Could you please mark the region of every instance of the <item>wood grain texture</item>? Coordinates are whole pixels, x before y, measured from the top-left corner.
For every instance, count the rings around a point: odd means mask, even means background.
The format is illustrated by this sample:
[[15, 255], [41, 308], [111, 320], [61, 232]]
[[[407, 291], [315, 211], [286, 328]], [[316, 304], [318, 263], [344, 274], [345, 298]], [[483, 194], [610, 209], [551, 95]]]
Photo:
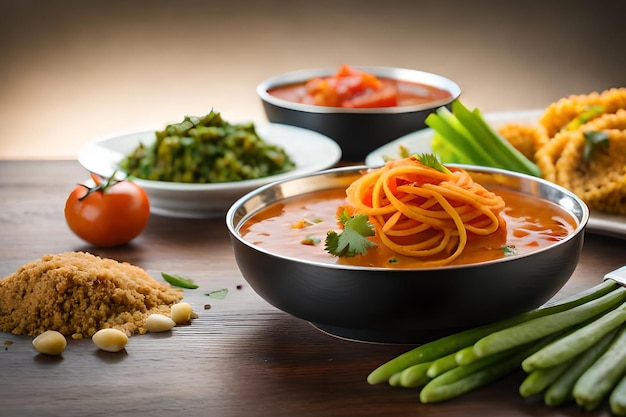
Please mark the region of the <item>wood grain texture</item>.
[[[43, 254], [80, 250], [135, 264], [158, 276], [161, 271], [192, 277], [201, 287], [196, 290], [185, 290], [185, 297], [200, 316], [191, 325], [177, 327], [170, 333], [133, 336], [122, 354], [100, 352], [89, 340], [70, 341], [62, 357], [54, 358], [36, 354], [29, 337], [0, 333], [0, 341], [13, 343], [0, 345], [0, 416], [170, 416], [440, 416], [609, 416], [607, 408], [585, 414], [572, 406], [552, 410], [535, 400], [523, 400], [516, 392], [523, 375], [516, 374], [490, 386], [444, 404], [421, 405], [416, 391], [368, 385], [364, 379], [373, 368], [411, 347], [345, 341], [323, 334], [306, 322], [277, 310], [263, 300], [247, 285], [236, 265], [223, 219], [191, 220], [152, 216], [146, 231], [130, 245], [113, 249], [96, 249], [83, 243], [66, 226], [62, 211], [65, 199], [75, 184], [87, 179], [87, 173], [74, 161], [0, 161], [0, 278], [10, 274], [23, 263], [40, 258]], [[626, 241], [588, 234], [580, 263], [573, 276], [557, 297], [569, 295], [599, 282], [603, 274], [623, 264], [626, 251]], [[227, 287], [229, 292], [224, 300], [210, 299], [203, 293]]]

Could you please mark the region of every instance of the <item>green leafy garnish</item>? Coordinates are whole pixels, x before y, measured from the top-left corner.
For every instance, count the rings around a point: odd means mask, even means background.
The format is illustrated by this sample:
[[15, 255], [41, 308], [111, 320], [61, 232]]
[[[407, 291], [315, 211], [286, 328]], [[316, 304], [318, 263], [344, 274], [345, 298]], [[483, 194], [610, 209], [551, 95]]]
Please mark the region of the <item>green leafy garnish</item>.
[[332, 254], [341, 257], [352, 257], [365, 254], [369, 248], [378, 246], [373, 242], [366, 238], [375, 234], [375, 230], [365, 214], [359, 214], [355, 216], [350, 216], [345, 210], [339, 215], [339, 220], [343, 226], [343, 230], [339, 233], [330, 230], [327, 234], [325, 244], [325, 249]]
[[182, 288], [191, 289], [195, 289], [199, 287], [192, 279], [181, 277], [176, 275], [172, 275], [162, 272], [161, 275], [170, 285]]
[[452, 172], [440, 162], [436, 155], [429, 153], [425, 154], [417, 154], [415, 155], [423, 165], [434, 169], [443, 173], [449, 174]]
[[607, 152], [609, 147], [609, 137], [607, 132], [601, 131], [588, 131], [584, 133], [585, 142], [584, 155], [584, 159], [587, 163], [592, 160], [598, 150], [603, 152]]
[[216, 290], [205, 293], [206, 296], [217, 299], [224, 299], [228, 293], [228, 289], [227, 288], [223, 288], [223, 289]]
[[517, 250], [515, 246], [509, 245], [504, 245], [500, 247], [502, 249], [505, 256], [511, 256], [516, 254], [517, 252]]
[[578, 128], [594, 118], [601, 115], [605, 112], [604, 107], [599, 105], [595, 105], [586, 107], [580, 114], [568, 123], [565, 126], [562, 130], [570, 131], [578, 129]]

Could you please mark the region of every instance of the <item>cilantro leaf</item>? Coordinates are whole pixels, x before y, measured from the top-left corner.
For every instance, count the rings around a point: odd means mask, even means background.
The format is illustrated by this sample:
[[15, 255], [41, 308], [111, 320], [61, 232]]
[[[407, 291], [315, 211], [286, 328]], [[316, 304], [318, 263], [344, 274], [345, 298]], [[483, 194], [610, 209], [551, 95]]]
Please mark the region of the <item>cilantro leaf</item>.
[[353, 217], [348, 214], [347, 210], [344, 209], [340, 214], [339, 213], [338, 219], [343, 226], [345, 227], [347, 221], [348, 221]]
[[344, 228], [340, 233], [333, 231], [328, 231], [325, 243], [325, 249], [332, 254], [341, 257], [353, 257], [357, 255], [365, 254], [369, 248], [378, 246], [367, 238], [374, 235], [375, 231], [373, 226], [369, 221], [366, 215], [360, 214], [353, 216], [349, 216], [345, 210], [339, 216], [339, 221], [343, 224]]
[[511, 256], [517, 254], [517, 249], [515, 246], [509, 245], [502, 245], [501, 248], [502, 249], [505, 256]]
[[224, 299], [228, 293], [228, 289], [226, 288], [221, 288], [223, 289], [215, 290], [211, 291], [204, 294], [205, 295], [212, 298], [219, 299]]
[[592, 160], [597, 150], [599, 150], [603, 152], [607, 152], [609, 147], [609, 137], [607, 133], [603, 131], [588, 131], [584, 133], [585, 142], [584, 155], [585, 162], [588, 162]]
[[421, 163], [425, 166], [429, 167], [446, 174], [451, 174], [450, 170], [443, 165], [439, 160], [436, 155], [427, 153], [423, 154], [417, 154], [415, 155]]
[[197, 289], [198, 285], [191, 279], [182, 277], [177, 275], [173, 275], [162, 272], [161, 274], [165, 281], [169, 283], [170, 285], [182, 288], [191, 289]]

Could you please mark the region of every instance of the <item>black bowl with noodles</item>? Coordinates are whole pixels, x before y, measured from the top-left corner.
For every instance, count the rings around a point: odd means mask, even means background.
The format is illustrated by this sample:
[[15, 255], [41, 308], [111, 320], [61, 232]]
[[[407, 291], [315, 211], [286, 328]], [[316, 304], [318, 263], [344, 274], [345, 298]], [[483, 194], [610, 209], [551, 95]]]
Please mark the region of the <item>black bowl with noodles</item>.
[[448, 106], [461, 95], [461, 89], [454, 81], [437, 74], [411, 69], [377, 66], [354, 67], [379, 77], [428, 85], [449, 92], [451, 97], [420, 104], [401, 106], [370, 108], [352, 108], [330, 107], [301, 103], [280, 98], [268, 93], [274, 88], [302, 83], [317, 77], [326, 77], [335, 73], [336, 68], [313, 68], [284, 73], [265, 79], [257, 86], [256, 91], [262, 102], [268, 121], [296, 126], [319, 132], [335, 140], [341, 146], [343, 159], [347, 161], [363, 161], [370, 152], [393, 140], [410, 133], [427, 127], [424, 122], [427, 115], [442, 106]]
[[545, 180], [497, 169], [463, 166], [477, 182], [487, 187], [496, 186], [541, 198], [562, 207], [575, 218], [577, 225], [568, 236], [546, 248], [525, 254], [476, 264], [415, 269], [393, 269], [378, 267], [359, 267], [310, 261], [275, 254], [245, 240], [239, 232], [243, 224], [253, 215], [269, 205], [308, 193], [335, 188], [344, 189], [360, 176], [364, 167], [347, 167], [333, 169], [266, 185], [242, 197], [229, 209], [226, 218], [238, 267], [246, 280], [259, 295], [276, 308], [307, 321], [326, 333], [353, 340], [390, 343], [422, 343], [459, 330], [485, 324], [536, 308], [554, 296], [568, 280], [578, 263], [589, 213], [585, 204], [571, 192]]

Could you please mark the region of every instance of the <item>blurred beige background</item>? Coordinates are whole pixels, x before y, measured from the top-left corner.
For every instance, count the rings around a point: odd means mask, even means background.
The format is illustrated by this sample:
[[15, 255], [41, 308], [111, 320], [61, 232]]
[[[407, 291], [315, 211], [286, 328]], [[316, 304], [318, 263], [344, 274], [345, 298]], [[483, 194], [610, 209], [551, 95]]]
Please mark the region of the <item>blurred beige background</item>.
[[329, 0], [306, 1], [294, 0], [221, 1], [199, 0], [155, 1], [3, 0], [0, 5], [0, 159], [74, 159], [82, 143], [100, 136], [136, 129], [157, 129], [188, 114], [204, 114], [213, 108], [229, 119], [261, 121], [266, 120], [254, 88], [262, 79], [278, 73], [307, 67], [334, 66], [341, 64], [398, 66], [440, 73], [457, 81], [463, 89], [463, 101], [486, 112], [544, 107], [559, 97], [626, 85], [624, 1], [474, 0], [391, 0], [387, 1]]

